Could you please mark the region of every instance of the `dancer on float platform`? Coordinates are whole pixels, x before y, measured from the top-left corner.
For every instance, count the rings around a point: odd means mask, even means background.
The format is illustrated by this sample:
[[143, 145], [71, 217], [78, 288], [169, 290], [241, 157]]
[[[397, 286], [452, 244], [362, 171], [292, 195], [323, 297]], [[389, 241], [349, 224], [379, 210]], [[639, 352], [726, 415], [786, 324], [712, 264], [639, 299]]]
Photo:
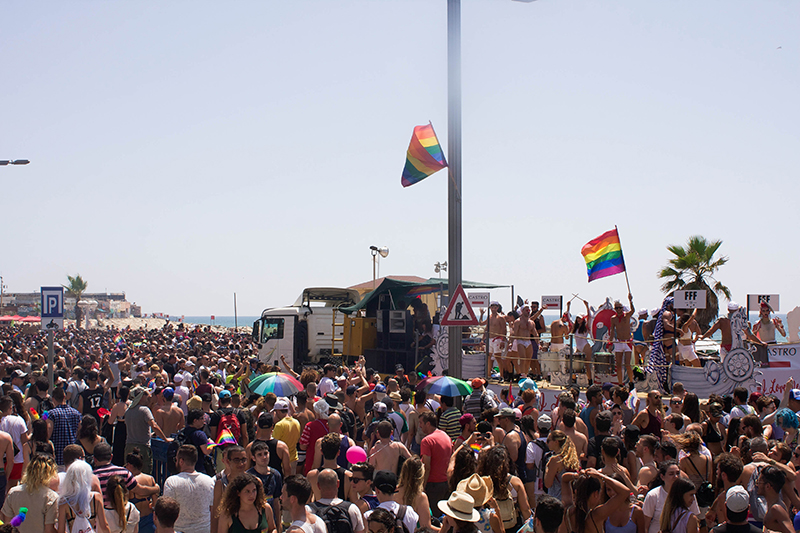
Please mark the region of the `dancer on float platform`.
[[611, 318], [609, 332], [609, 336], [613, 340], [616, 366], [617, 381], [620, 386], [625, 386], [625, 381], [622, 373], [623, 361], [624, 358], [625, 369], [628, 381], [632, 383], [633, 379], [631, 360], [633, 350], [631, 328], [630, 320], [634, 313], [633, 296], [629, 292], [628, 299], [631, 308], [626, 312], [620, 301], [616, 301], [614, 304], [615, 315]]

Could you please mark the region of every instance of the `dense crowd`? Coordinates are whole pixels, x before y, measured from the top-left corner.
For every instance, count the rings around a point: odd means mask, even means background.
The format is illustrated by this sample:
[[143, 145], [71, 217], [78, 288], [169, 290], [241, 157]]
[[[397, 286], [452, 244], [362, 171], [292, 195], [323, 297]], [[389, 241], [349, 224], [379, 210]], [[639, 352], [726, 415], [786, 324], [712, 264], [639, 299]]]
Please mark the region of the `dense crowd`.
[[[676, 382], [667, 397], [654, 390], [642, 398], [616, 384], [592, 385], [583, 393], [576, 387], [560, 392], [555, 410], [545, 413], [537, 383], [528, 377], [494, 391], [481, 376], [471, 379], [472, 394], [454, 397], [426, 393], [431, 380], [397, 366], [394, 375], [380, 375], [360, 360], [350, 367], [331, 364], [297, 373], [282, 359], [280, 367], [261, 362], [249, 336], [167, 326], [160, 330], [69, 330], [56, 334], [53, 388], [48, 385], [44, 336], [12, 328], [0, 328], [0, 454], [4, 459], [0, 533], [127, 532], [236, 533], [240, 532], [343, 533], [530, 533], [672, 533], [774, 531], [790, 533], [800, 528], [799, 475], [798, 418], [800, 391], [790, 379], [782, 399], [735, 388], [730, 396], [702, 399]], [[263, 373], [280, 371], [295, 376], [303, 388], [287, 396], [251, 394], [248, 384]]]

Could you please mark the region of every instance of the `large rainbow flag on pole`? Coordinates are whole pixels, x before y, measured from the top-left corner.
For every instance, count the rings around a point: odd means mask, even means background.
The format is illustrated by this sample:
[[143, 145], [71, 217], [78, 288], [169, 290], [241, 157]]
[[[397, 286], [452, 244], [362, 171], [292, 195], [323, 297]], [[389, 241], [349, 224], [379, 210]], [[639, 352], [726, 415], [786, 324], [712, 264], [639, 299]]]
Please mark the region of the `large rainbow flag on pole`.
[[621, 246], [617, 230], [615, 229], [609, 231], [594, 239], [593, 239], [583, 246], [581, 252], [586, 262], [588, 278], [589, 282], [598, 279], [620, 273], [625, 272], [625, 267], [624, 260], [622, 255]]
[[413, 133], [407, 153], [407, 157], [401, 180], [403, 187], [407, 187], [416, 183], [436, 172], [448, 166], [432, 125], [430, 122], [428, 125], [416, 126]]

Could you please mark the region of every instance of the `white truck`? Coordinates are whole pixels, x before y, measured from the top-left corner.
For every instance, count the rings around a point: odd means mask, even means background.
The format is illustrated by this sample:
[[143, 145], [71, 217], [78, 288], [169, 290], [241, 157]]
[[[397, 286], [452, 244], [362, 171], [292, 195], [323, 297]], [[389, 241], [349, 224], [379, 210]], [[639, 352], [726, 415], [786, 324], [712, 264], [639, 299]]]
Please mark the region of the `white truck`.
[[337, 361], [341, 359], [343, 344], [343, 325], [346, 315], [337, 310], [341, 307], [355, 305], [361, 298], [357, 290], [344, 288], [313, 287], [305, 289], [292, 306], [265, 309], [262, 313], [261, 318], [253, 323], [253, 339], [259, 344], [259, 361], [279, 364], [280, 355], [285, 355], [288, 363], [295, 371], [300, 372], [304, 366], [321, 364], [329, 360]]

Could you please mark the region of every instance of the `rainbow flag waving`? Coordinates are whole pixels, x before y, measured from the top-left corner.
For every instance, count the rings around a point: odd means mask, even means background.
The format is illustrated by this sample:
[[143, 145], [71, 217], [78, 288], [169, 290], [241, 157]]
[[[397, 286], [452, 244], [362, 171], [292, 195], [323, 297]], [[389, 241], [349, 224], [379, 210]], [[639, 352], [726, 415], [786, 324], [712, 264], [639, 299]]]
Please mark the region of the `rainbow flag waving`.
[[581, 252], [586, 262], [588, 278], [589, 282], [598, 279], [620, 273], [625, 272], [625, 266], [622, 254], [621, 245], [617, 230], [615, 229], [609, 231], [594, 239], [593, 239], [583, 246]]
[[440, 170], [448, 166], [432, 125], [430, 122], [428, 125], [416, 126], [411, 139], [407, 153], [407, 157], [401, 180], [403, 187], [407, 187], [420, 181]]

